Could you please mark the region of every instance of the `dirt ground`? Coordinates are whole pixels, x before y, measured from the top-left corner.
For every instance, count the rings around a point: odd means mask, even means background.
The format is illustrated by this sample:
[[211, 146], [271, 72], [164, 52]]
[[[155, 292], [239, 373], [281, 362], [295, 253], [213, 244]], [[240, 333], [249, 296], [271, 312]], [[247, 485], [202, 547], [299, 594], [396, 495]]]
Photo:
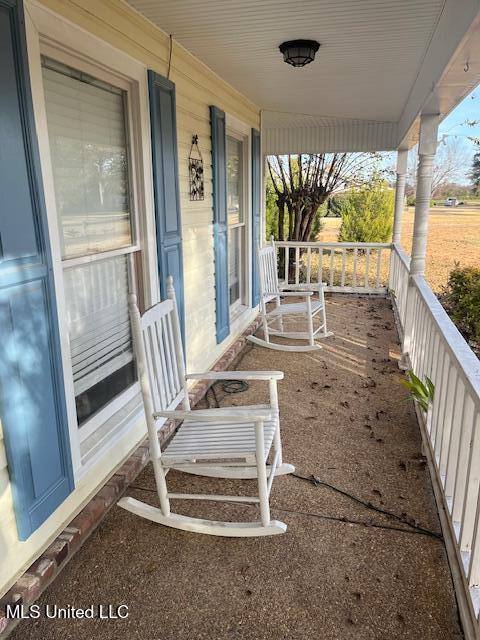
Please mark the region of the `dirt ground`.
[[[449, 273], [457, 261], [462, 266], [473, 266], [480, 267], [480, 205], [472, 205], [453, 209], [449, 207], [432, 207], [430, 211], [429, 232], [427, 251], [426, 278], [433, 290], [438, 293], [446, 283]], [[414, 211], [413, 207], [409, 207], [404, 214], [402, 245], [410, 255], [413, 230]], [[319, 241], [336, 241], [341, 221], [339, 218], [325, 218], [324, 223], [324, 228], [319, 235]]]
[[[397, 334], [388, 300], [333, 296], [328, 297], [328, 318], [335, 335], [323, 341], [324, 349], [315, 353], [287, 354], [258, 347], [246, 347], [239, 368], [284, 370], [286, 376], [279, 389], [284, 456], [305, 477], [312, 475], [379, 508], [398, 514], [399, 520], [366, 507], [324, 485], [316, 486], [293, 475], [275, 478], [271, 499], [272, 515], [289, 526], [285, 535], [253, 539], [232, 539], [203, 536], [162, 527], [115, 507], [42, 597], [39, 604], [86, 606], [99, 603], [130, 606], [127, 620], [39, 620], [22, 622], [11, 636], [12, 640], [237, 640], [419, 640], [460, 640], [462, 636], [443, 540], [418, 529], [440, 532], [428, 471], [420, 450], [420, 435], [409, 397], [399, 382]], [[221, 519], [257, 519], [256, 506], [176, 502], [173, 509], [193, 515]], [[172, 490], [234, 492], [239, 482], [194, 478], [173, 471], [168, 481]], [[226, 395], [219, 384], [216, 391], [220, 404], [250, 404], [266, 401], [265, 383], [255, 383], [239, 395]], [[156, 505], [152, 472], [148, 466], [127, 493]], [[243, 482], [240, 491], [255, 491], [254, 481]]]

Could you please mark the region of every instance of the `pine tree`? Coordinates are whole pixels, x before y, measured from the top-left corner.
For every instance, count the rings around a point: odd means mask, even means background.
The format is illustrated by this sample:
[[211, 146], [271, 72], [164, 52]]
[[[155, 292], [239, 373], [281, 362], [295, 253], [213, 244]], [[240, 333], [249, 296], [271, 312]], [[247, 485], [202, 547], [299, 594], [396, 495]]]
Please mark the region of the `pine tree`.
[[357, 188], [352, 188], [342, 202], [342, 222], [338, 238], [339, 242], [390, 242], [393, 224], [394, 194], [385, 181], [378, 179], [374, 179], [369, 183]]
[[469, 176], [472, 182], [472, 190], [475, 195], [479, 195], [480, 191], [480, 151], [474, 154], [472, 165], [472, 168]]

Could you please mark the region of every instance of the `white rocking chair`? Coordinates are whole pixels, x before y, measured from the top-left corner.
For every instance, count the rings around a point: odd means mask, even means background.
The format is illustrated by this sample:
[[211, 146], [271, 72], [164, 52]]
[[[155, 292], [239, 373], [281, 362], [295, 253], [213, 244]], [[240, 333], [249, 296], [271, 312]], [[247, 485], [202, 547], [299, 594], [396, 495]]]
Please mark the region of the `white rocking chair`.
[[[301, 352], [317, 350], [323, 348], [314, 340], [334, 335], [327, 331], [327, 325], [324, 296], [324, 283], [304, 285], [280, 285], [278, 279], [277, 251], [273, 238], [269, 244], [257, 249], [260, 286], [260, 310], [262, 317], [264, 339], [252, 335], [248, 337], [250, 341], [258, 345], [272, 349], [284, 351]], [[306, 325], [306, 331], [289, 331], [285, 329], [285, 323], [304, 318]], [[271, 341], [271, 335], [294, 340], [308, 340], [308, 345], [293, 345], [276, 343]], [[284, 302], [284, 298], [303, 298], [300, 302]], [[266, 305], [275, 299], [275, 305], [269, 309]], [[313, 323], [319, 321], [316, 329]]]
[[[130, 295], [130, 309], [134, 343], [148, 429], [149, 443], [160, 507], [154, 507], [131, 497], [124, 497], [117, 503], [130, 512], [161, 524], [191, 532], [234, 537], [261, 536], [284, 533], [287, 525], [270, 519], [269, 498], [274, 476], [294, 472], [294, 466], [282, 462], [277, 386], [277, 380], [283, 379], [283, 372], [254, 371], [210, 372], [185, 375], [182, 344], [172, 279], [168, 278], [168, 299], [147, 310], [141, 318], [136, 302], [136, 296]], [[195, 410], [191, 412], [186, 382], [190, 379], [236, 379], [269, 381], [270, 403], [266, 405]], [[218, 478], [257, 479], [258, 495], [252, 497], [231, 495], [191, 494], [170, 493], [167, 488], [166, 475], [171, 468], [187, 473]], [[229, 502], [253, 503], [259, 505], [261, 520], [253, 522], [223, 522], [200, 519], [170, 512], [170, 499], [205, 500]], [[164, 451], [160, 448], [157, 430], [167, 419], [183, 420], [182, 424]], [[184, 410], [175, 410], [181, 401]]]

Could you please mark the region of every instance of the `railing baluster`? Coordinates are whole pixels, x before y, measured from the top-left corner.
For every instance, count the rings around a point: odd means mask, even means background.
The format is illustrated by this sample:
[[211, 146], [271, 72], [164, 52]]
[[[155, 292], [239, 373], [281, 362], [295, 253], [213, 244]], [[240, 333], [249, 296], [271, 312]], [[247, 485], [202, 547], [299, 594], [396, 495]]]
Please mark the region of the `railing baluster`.
[[354, 248], [353, 265], [353, 287], [356, 288], [357, 286], [357, 264], [358, 252], [358, 248]]
[[342, 252], [341, 281], [341, 286], [344, 287], [345, 285], [346, 263], [346, 249], [344, 248], [343, 247]]
[[285, 248], [284, 273], [285, 286], [289, 284], [289, 273], [290, 249], [287, 245]]
[[454, 414], [455, 413], [456, 401], [458, 390], [458, 375], [456, 369], [452, 366], [450, 369], [450, 374], [447, 389], [447, 394], [444, 418], [444, 426], [439, 451], [439, 469], [441, 478], [443, 478], [443, 484], [445, 487], [445, 478], [448, 452], [450, 444]]
[[417, 363], [418, 343], [416, 339], [418, 332], [418, 324], [419, 302], [419, 297], [414, 289], [412, 293], [412, 307], [411, 311], [413, 320], [412, 321], [411, 333], [410, 358], [413, 371], [417, 371]]
[[447, 499], [452, 497], [455, 485], [455, 479], [456, 475], [461, 432], [463, 427], [463, 422], [466, 404], [465, 389], [463, 382], [459, 379], [455, 409], [453, 415], [452, 433], [451, 434], [447, 458], [445, 478], [445, 494]]
[[438, 465], [441, 440], [445, 423], [445, 408], [447, 396], [448, 383], [451, 375], [451, 362], [449, 354], [445, 351], [443, 366], [442, 383], [440, 389], [440, 402], [438, 407], [437, 426], [434, 436], [434, 440], [433, 442], [436, 461]]
[[323, 281], [323, 249], [319, 247], [319, 257], [318, 278], [318, 284], [321, 284]]
[[370, 253], [370, 249], [369, 246], [366, 250], [365, 276], [364, 283], [365, 288], [369, 288], [369, 273]]
[[472, 429], [472, 441], [469, 452], [466, 479], [466, 488], [461, 519], [460, 538], [459, 542], [461, 552], [470, 551], [472, 542], [478, 496], [480, 475], [480, 422], [478, 414]]
[[423, 301], [420, 301], [420, 311], [419, 336], [418, 344], [420, 345], [419, 354], [419, 361], [417, 365], [417, 371], [415, 372], [420, 378], [423, 382], [424, 377], [425, 363], [426, 356], [425, 345], [426, 328], [427, 320], [427, 310], [426, 306]]
[[434, 447], [438, 428], [440, 407], [442, 399], [441, 391], [446, 375], [446, 360], [447, 356], [446, 351], [441, 341], [439, 341], [438, 350], [439, 351], [437, 364], [437, 368], [435, 376], [435, 387], [436, 391], [433, 403], [431, 421], [432, 419], [430, 438], [433, 447]]
[[334, 248], [330, 248], [330, 266], [329, 281], [329, 285], [333, 287], [334, 281], [334, 260], [335, 252]]
[[382, 248], [378, 248], [380, 249], [377, 249], [377, 257], [376, 274], [375, 287], [378, 289], [380, 286], [381, 265], [382, 252]]
[[439, 332], [435, 331], [434, 347], [433, 352], [432, 364], [431, 369], [431, 373], [430, 377], [436, 388], [437, 383], [438, 373], [439, 351], [440, 337]]
[[295, 285], [299, 285], [299, 280], [300, 260], [300, 248], [297, 246], [295, 249]]
[[459, 523], [462, 516], [465, 493], [465, 489], [467, 481], [467, 472], [468, 454], [470, 450], [470, 444], [475, 416], [475, 405], [470, 395], [465, 404], [465, 412], [464, 419], [460, 436], [460, 444], [458, 451], [457, 471], [455, 479], [455, 487], [453, 491], [452, 512], [452, 519], [454, 524]]
[[428, 337], [426, 353], [426, 365], [424, 371], [424, 375], [429, 377], [431, 380], [432, 376], [432, 372], [433, 350], [433, 344], [437, 334], [434, 330], [433, 323], [432, 321], [429, 321], [428, 326]]
[[307, 267], [306, 280], [307, 284], [311, 284], [311, 249], [312, 248], [308, 247], [307, 252]]

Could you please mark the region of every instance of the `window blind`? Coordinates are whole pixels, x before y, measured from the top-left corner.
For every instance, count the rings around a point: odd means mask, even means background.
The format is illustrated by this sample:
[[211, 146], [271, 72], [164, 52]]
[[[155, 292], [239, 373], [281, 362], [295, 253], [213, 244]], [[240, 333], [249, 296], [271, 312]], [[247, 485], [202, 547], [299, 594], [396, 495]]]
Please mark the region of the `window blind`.
[[131, 244], [127, 160], [127, 143], [125, 113], [125, 96], [123, 91], [48, 59], [43, 59], [43, 77], [49, 138], [57, 208], [62, 230], [63, 257], [69, 257], [118, 248]]
[[133, 360], [133, 353], [127, 302], [128, 290], [128, 273], [127, 256], [117, 256], [66, 269], [64, 275], [68, 327], [69, 331], [75, 395], [79, 395]]

